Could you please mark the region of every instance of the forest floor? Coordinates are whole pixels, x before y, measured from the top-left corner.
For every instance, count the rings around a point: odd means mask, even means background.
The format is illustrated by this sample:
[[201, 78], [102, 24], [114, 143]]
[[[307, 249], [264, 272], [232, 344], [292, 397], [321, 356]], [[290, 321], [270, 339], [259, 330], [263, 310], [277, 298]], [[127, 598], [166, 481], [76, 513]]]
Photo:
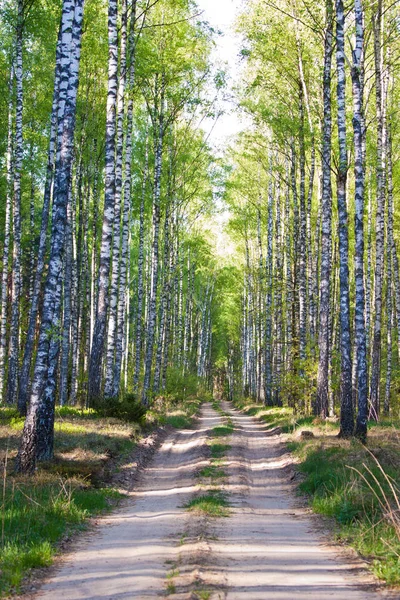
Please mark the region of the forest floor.
[[100, 519], [97, 526], [80, 538], [69, 553], [62, 558], [39, 592], [25, 597], [46, 600], [114, 600], [168, 597], [172, 600], [185, 599], [305, 600], [334, 598], [338, 600], [376, 600], [385, 594], [353, 553], [332, 544], [329, 536], [321, 529], [320, 518], [312, 515], [295, 493], [293, 459], [279, 430], [233, 408], [231, 404], [224, 402], [221, 407], [217, 404], [204, 403], [195, 428], [170, 432], [122, 506], [110, 515]]

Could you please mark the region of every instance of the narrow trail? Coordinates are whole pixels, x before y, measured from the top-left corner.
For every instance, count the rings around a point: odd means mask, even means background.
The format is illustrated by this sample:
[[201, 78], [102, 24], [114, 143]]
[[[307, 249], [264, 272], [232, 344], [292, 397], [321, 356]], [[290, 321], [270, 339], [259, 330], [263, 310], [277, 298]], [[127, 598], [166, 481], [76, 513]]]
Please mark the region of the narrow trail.
[[161, 446], [149, 468], [144, 471], [140, 483], [122, 508], [101, 521], [95, 531], [83, 537], [35, 597], [42, 600], [114, 600], [168, 597], [172, 600], [204, 598], [226, 600], [301, 600], [334, 598], [338, 600], [377, 600], [383, 596], [374, 591], [364, 573], [351, 565], [333, 548], [326, 545], [322, 535], [315, 530], [313, 519], [301, 508], [297, 508], [292, 488], [283, 473], [288, 461], [278, 435], [266, 432], [263, 424], [232, 409], [228, 402], [223, 404], [224, 410], [230, 413], [235, 426], [234, 433], [227, 439], [231, 447], [226, 457], [224, 469], [229, 474], [223, 486], [231, 502], [231, 517], [212, 519], [184, 511], [183, 505], [201, 489], [196, 473], [209, 462], [206, 442], [214, 426], [223, 420], [208, 404], [204, 404], [195, 430], [180, 431], [170, 435]]

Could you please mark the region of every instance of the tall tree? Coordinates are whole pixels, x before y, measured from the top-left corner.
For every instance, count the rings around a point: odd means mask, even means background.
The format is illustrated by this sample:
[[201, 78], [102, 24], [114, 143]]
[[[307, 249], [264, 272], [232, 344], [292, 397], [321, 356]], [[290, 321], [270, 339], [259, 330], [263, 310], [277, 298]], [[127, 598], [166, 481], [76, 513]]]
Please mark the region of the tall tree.
[[105, 163], [105, 186], [104, 207], [100, 254], [98, 284], [98, 292], [95, 323], [93, 333], [89, 372], [88, 396], [90, 402], [100, 399], [102, 388], [102, 375], [103, 357], [106, 335], [107, 313], [109, 302], [109, 292], [110, 270], [112, 255], [112, 243], [115, 214], [115, 165], [117, 106], [118, 80], [118, 0], [109, 0], [108, 5], [108, 84], [106, 118]]
[[60, 56], [61, 63], [60, 72], [60, 82], [68, 82], [66, 101], [63, 122], [63, 133], [58, 150], [56, 162], [50, 255], [48, 271], [44, 292], [42, 316], [32, 387], [32, 393], [17, 459], [17, 470], [24, 472], [33, 472], [37, 459], [51, 458], [53, 453], [54, 415], [57, 358], [59, 350], [59, 328], [61, 312], [61, 296], [64, 248], [68, 199], [71, 180], [71, 169], [72, 165], [77, 93], [78, 87], [83, 14], [83, 0], [64, 0], [62, 12], [73, 16], [61, 21], [65, 24], [73, 22], [69, 35], [62, 36], [63, 41]]
[[331, 70], [333, 46], [333, 8], [331, 0], [326, 0], [325, 7], [325, 17], [326, 21], [325, 32], [324, 59], [323, 88], [323, 111], [322, 174], [321, 234], [321, 255], [319, 333], [319, 355], [316, 408], [316, 413], [325, 418], [328, 414], [329, 398], [329, 330], [331, 259], [332, 255], [332, 200], [331, 177], [331, 139], [332, 133], [331, 100]]
[[350, 314], [350, 300], [348, 254], [348, 221], [346, 192], [348, 167], [346, 121], [346, 95], [345, 56], [345, 18], [343, 0], [336, 0], [336, 37], [337, 83], [337, 116], [339, 147], [339, 160], [337, 180], [337, 193], [339, 240], [340, 270], [340, 337], [341, 359], [341, 380], [340, 385], [341, 423], [340, 436], [349, 437], [353, 434], [354, 422], [352, 391], [352, 370], [351, 347]]

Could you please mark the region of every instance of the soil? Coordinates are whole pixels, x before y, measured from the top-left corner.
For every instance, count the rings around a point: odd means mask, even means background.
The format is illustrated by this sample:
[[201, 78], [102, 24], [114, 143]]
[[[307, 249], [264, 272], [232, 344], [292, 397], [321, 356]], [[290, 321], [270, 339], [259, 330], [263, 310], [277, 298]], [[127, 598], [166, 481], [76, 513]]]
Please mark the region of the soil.
[[213, 427], [222, 422], [222, 417], [208, 404], [204, 404], [194, 430], [170, 431], [155, 453], [152, 461], [141, 473], [123, 506], [107, 517], [98, 520], [95, 528], [82, 536], [36, 594], [27, 597], [43, 600], [123, 600], [167, 597], [171, 599], [248, 600], [377, 600], [384, 597], [397, 597], [381, 589], [355, 556], [328, 542], [316, 519], [299, 501], [294, 492], [292, 461], [279, 430], [268, 432], [264, 424], [233, 409], [229, 403], [223, 403], [224, 410], [230, 413], [235, 427], [232, 436], [219, 440], [230, 444], [223, 467], [227, 474], [221, 486], [228, 495], [231, 506], [229, 517], [211, 518], [185, 510], [184, 505], [195, 495], [204, 492], [204, 483], [196, 475], [209, 461], [209, 447], [207, 443]]

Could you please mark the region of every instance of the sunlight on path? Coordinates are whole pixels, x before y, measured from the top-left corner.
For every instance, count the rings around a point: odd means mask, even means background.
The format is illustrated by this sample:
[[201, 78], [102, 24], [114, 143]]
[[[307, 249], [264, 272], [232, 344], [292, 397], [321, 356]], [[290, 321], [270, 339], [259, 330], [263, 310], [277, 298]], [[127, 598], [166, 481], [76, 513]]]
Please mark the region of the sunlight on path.
[[359, 587], [360, 580], [348, 571], [348, 564], [336, 554], [335, 550], [324, 545], [320, 535], [313, 529], [313, 522], [303, 509], [296, 508], [292, 489], [282, 475], [282, 470], [288, 463], [288, 458], [277, 435], [269, 435], [265, 432], [266, 426], [255, 419], [233, 411], [226, 402], [223, 408], [232, 414], [235, 430], [230, 442], [232, 447], [228, 460], [230, 478], [228, 487], [234, 507], [228, 528], [223, 522], [217, 529], [218, 540], [211, 545], [215, 555], [215, 564], [225, 573], [228, 590], [226, 600], [310, 600], [324, 600], [330, 598], [337, 600], [371, 600], [382, 597]]
[[73, 553], [69, 556], [53, 578], [45, 585], [39, 597], [44, 600], [120, 600], [132, 598], [157, 598], [165, 591], [165, 579], [168, 566], [167, 561], [175, 562], [180, 549], [175, 537], [182, 531], [189, 516], [182, 507], [195, 490], [194, 471], [203, 465], [202, 452], [208, 428], [215, 424], [215, 418], [205, 416], [196, 431], [183, 431], [172, 434], [162, 445], [150, 467], [143, 474], [142, 484], [131, 495], [134, 501], [128, 500], [128, 505], [102, 521], [98, 529], [80, 542]]
[[[232, 446], [226, 456], [224, 469], [229, 475], [222, 488], [229, 494], [232, 514], [229, 518], [211, 519], [186, 512], [182, 507], [199, 487], [194, 473], [208, 463], [205, 448], [206, 438], [221, 419], [208, 403], [203, 406], [197, 429], [173, 433], [162, 445], [150, 467], [144, 471], [141, 483], [123, 508], [101, 522], [96, 530], [82, 539], [37, 597], [43, 600], [118, 600], [167, 597], [171, 600], [192, 600], [202, 598], [194, 591], [202, 589], [209, 600], [357, 600], [376, 600], [383, 597], [371, 589], [370, 579], [324, 542], [322, 535], [315, 531], [313, 518], [296, 505], [292, 487], [282, 470], [291, 462], [279, 437], [256, 420], [232, 410], [230, 404], [224, 403], [223, 409], [231, 413], [235, 429], [233, 435], [224, 439]], [[173, 581], [165, 578], [168, 570], [176, 571]]]

